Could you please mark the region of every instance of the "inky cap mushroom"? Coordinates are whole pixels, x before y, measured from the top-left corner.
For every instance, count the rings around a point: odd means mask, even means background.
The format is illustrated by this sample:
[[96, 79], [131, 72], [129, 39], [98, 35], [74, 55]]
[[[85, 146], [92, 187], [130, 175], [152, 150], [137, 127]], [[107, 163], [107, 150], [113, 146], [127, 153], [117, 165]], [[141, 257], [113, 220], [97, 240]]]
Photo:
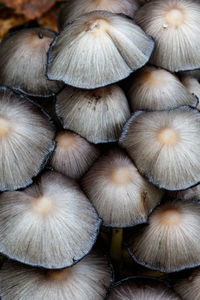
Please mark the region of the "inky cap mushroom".
[[130, 88], [129, 93], [130, 104], [133, 111], [136, 111], [141, 109], [154, 110], [163, 110], [180, 106], [187, 105], [196, 107], [198, 102], [198, 101], [184, 86], [177, 77], [164, 69], [158, 68], [151, 66], [147, 66], [136, 72], [134, 77]]
[[24, 93], [29, 95], [47, 97], [45, 96], [50, 96], [58, 92], [61, 88], [63, 84], [59, 82], [48, 80], [45, 73], [47, 61], [47, 52], [52, 41], [56, 35], [53, 31], [41, 28], [30, 28], [28, 29], [24, 29], [14, 33], [7, 35], [0, 45], [0, 84], [2, 85], [11, 87]]
[[128, 242], [128, 245], [130, 253], [137, 262], [149, 268], [159, 270], [162, 272], [171, 272], [183, 270], [187, 268], [191, 268], [200, 264], [200, 249], [199, 245], [200, 241], [200, 237], [199, 233], [200, 227], [200, 206], [197, 202], [180, 200], [169, 201], [156, 208], [149, 217], [149, 225], [147, 225], [133, 234]]
[[57, 37], [51, 45], [48, 55], [48, 60], [47, 75], [49, 79], [62, 81], [72, 86], [79, 88], [92, 89], [108, 85], [119, 81], [127, 77], [132, 72], [146, 64], [154, 48], [154, 43], [152, 39], [144, 33], [142, 29], [138, 26], [130, 19], [122, 15], [114, 14], [110, 12], [102, 11], [96, 11], [83, 15], [68, 25]]
[[93, 90], [83, 90], [70, 87], [67, 87], [60, 92], [57, 96], [56, 108], [56, 112], [62, 123], [65, 129], [69, 129], [79, 134], [92, 143], [100, 143], [113, 141], [117, 141], [120, 135], [123, 126], [130, 116], [130, 112], [128, 102], [124, 93], [121, 88], [116, 85], [112, 85], [110, 86]]
[[150, 182], [162, 188], [169, 190], [179, 190], [188, 188], [196, 184], [200, 181], [200, 164], [199, 160], [200, 146], [200, 138], [199, 134], [200, 130], [200, 114], [198, 110], [187, 107], [181, 107], [172, 110], [157, 112], [152, 112], [138, 111], [132, 116], [125, 126], [120, 141], [121, 145], [126, 149], [141, 173], [148, 178]]
[[198, 1], [194, 0], [152, 0], [137, 11], [135, 16], [135, 20], [138, 25], [142, 27], [145, 32], [151, 36], [155, 41], [155, 49], [152, 55], [151, 60], [152, 64], [165, 68], [173, 72], [175, 71], [190, 70], [200, 68], [200, 54], [199, 50], [200, 46], [200, 39], [199, 41], [200, 29], [199, 23], [200, 15], [200, 6]]
[[24, 300], [30, 299], [32, 300], [47, 299], [51, 300], [55, 299], [60, 300], [84, 299], [91, 300], [104, 300], [108, 289], [111, 283], [111, 271], [107, 261], [103, 256], [96, 253], [97, 252], [93, 252], [86, 257], [74, 266], [70, 268], [58, 270], [48, 270], [30, 267], [22, 264], [9, 261], [5, 263], [0, 273], [0, 291], [2, 299], [13, 300]]
[[89, 168], [94, 162], [100, 154], [98, 148], [94, 145], [90, 143], [80, 136], [72, 132], [68, 131], [62, 131], [57, 134], [55, 139], [57, 143], [55, 151], [53, 153], [50, 160], [50, 165], [57, 171], [69, 177], [77, 179], [81, 177]]
[[54, 130], [47, 116], [43, 113], [42, 113], [38, 107], [26, 99], [6, 88], [0, 88], [0, 175], [1, 173], [0, 182], [0, 191], [9, 190], [14, 190], [29, 185], [32, 181], [32, 177], [36, 176], [41, 170], [50, 154], [53, 150], [55, 145], [53, 141], [54, 135]]
[[102, 219], [104, 225], [115, 227], [127, 227], [146, 222], [148, 215], [151, 211], [161, 200], [163, 193], [162, 191], [156, 188], [142, 177], [128, 156], [121, 150], [116, 148], [111, 150], [105, 155], [100, 157], [85, 175], [82, 180], [82, 186], [88, 197], [96, 209], [99, 215]]
[[56, 269], [71, 266], [87, 254], [91, 249], [96, 240], [101, 222], [91, 204], [75, 182], [59, 173], [48, 171], [42, 175], [38, 182], [22, 191], [8, 192], [0, 194], [0, 252], [11, 258], [21, 262], [35, 266], [41, 266], [50, 269]]

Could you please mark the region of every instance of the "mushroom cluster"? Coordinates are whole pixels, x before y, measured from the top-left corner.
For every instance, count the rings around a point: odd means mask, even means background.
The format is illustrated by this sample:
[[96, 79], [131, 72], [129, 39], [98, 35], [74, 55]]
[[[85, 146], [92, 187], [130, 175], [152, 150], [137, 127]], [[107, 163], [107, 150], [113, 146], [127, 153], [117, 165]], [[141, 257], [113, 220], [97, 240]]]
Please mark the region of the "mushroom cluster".
[[[129, 300], [133, 299], [188, 300], [200, 300], [200, 234], [200, 102], [200, 2], [196, 0], [68, 0], [58, 15], [58, 32], [42, 28], [27, 28], [8, 34], [0, 44], [0, 249], [0, 253], [5, 257], [0, 272], [0, 296], [2, 300]], [[171, 280], [172, 272], [176, 272], [176, 279]], [[167, 279], [167, 284], [162, 280], [163, 276]], [[192, 273], [182, 274], [185, 270]]]

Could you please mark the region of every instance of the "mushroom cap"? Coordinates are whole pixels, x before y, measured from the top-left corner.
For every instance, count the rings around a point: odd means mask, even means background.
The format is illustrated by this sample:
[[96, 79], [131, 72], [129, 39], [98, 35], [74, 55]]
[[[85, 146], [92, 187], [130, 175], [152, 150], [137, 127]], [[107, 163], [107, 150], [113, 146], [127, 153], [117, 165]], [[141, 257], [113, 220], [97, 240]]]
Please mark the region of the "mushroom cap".
[[12, 87], [12, 88], [28, 95], [45, 97], [50, 96], [58, 92], [64, 84], [56, 81], [50, 81], [46, 76], [47, 52], [52, 41], [55, 37], [56, 33], [48, 29], [40, 28], [28, 28], [7, 35], [0, 44], [0, 84], [4, 86]]
[[135, 277], [130, 277], [120, 282], [115, 284], [112, 288], [110, 293], [108, 297], [108, 300], [128, 300], [132, 299], [137, 300], [180, 300], [180, 298], [169, 288], [162, 281], [149, 278]]
[[200, 29], [199, 23], [200, 15], [200, 6], [198, 1], [194, 0], [152, 0], [151, 2], [146, 4], [137, 11], [135, 15], [135, 22], [148, 34], [155, 40], [155, 48], [151, 58], [151, 64], [162, 67], [171, 71], [191, 70], [200, 68], [200, 54], [199, 50], [200, 46], [200, 39], [199, 41]]
[[124, 14], [132, 18], [134, 17], [135, 12], [137, 9], [139, 5], [138, 6], [137, 0], [123, 0], [125, 1], [117, 0], [69, 0], [60, 11], [60, 13], [58, 17], [58, 26], [61, 30], [69, 23], [76, 19], [80, 16], [86, 13], [88, 13], [92, 11], [100, 10], [109, 11], [113, 13]]
[[138, 262], [146, 267], [168, 273], [182, 270], [200, 265], [200, 250], [199, 246], [200, 240], [199, 232], [200, 228], [200, 205], [193, 201], [175, 200], [162, 204], [153, 211], [149, 218], [148, 225], [134, 233], [133, 233], [128, 242], [129, 251], [132, 257]]
[[147, 66], [136, 72], [131, 85], [129, 92], [129, 98], [131, 107], [133, 111], [142, 110], [140, 109], [149, 110], [163, 110], [177, 107], [187, 105], [197, 107], [198, 101], [195, 96], [191, 95], [190, 93], [184, 86], [176, 76], [167, 71], [163, 69], [151, 66]]
[[96, 240], [98, 233], [101, 221], [97, 215], [95, 210], [89, 201], [74, 181], [58, 173], [49, 171], [42, 175], [38, 182], [22, 191], [8, 192], [0, 194], [0, 252], [15, 260], [34, 266], [39, 266], [50, 269], [55, 269], [67, 267], [72, 265], [85, 256], [91, 249]]
[[196, 184], [200, 181], [200, 164], [199, 160], [200, 144], [199, 132], [200, 130], [200, 114], [198, 110], [187, 107], [181, 107], [176, 109], [157, 112], [152, 112], [138, 111], [131, 117], [125, 126], [119, 143], [126, 149], [136, 165], [139, 171], [151, 182], [157, 186], [170, 190], [180, 190], [188, 188]]
[[10, 261], [5, 263], [0, 273], [0, 291], [2, 299], [13, 300], [25, 300], [29, 299], [32, 300], [46, 299], [55, 300], [70, 300], [74, 299], [101, 300], [105, 299], [106, 294], [111, 282], [111, 270], [105, 257], [95, 252], [93, 252], [71, 268], [56, 270], [46, 270], [32, 267]]
[[82, 186], [88, 197], [96, 209], [103, 221], [103, 225], [115, 227], [127, 227], [146, 222], [148, 215], [156, 205], [160, 202], [163, 195], [162, 191], [156, 188], [141, 176], [129, 157], [120, 149], [114, 148], [105, 155], [100, 157], [83, 177], [82, 182]]
[[94, 145], [90, 143], [80, 136], [72, 132], [68, 131], [62, 131], [58, 132], [55, 138], [56, 142], [57, 142], [55, 150], [52, 155], [50, 161], [50, 165], [57, 171], [65, 175], [75, 179], [79, 179], [85, 173], [98, 157], [100, 153], [99, 149]]
[[174, 286], [175, 291], [181, 296], [181, 299], [186, 300], [196, 300], [200, 299], [200, 268], [198, 268], [194, 270], [193, 271], [189, 277], [187, 278], [177, 280]]
[[178, 199], [191, 200], [195, 200], [200, 201], [200, 184], [198, 184], [190, 188], [185, 190], [181, 190], [176, 192], [170, 192], [170, 197], [173, 197], [173, 199]]
[[[199, 81], [195, 78], [190, 76], [181, 76], [181, 80], [183, 84], [188, 90], [191, 94], [194, 94], [199, 100], [200, 98], [200, 85]], [[200, 110], [200, 104], [198, 104], [197, 109]]]
[[54, 129], [47, 116], [35, 105], [27, 99], [17, 94], [6, 88], [0, 88], [0, 172], [1, 176], [0, 183], [0, 191], [18, 189], [26, 186], [32, 183], [32, 178], [38, 174], [44, 166], [48, 158], [55, 146], [55, 142], [53, 141], [54, 135]]
[[144, 33], [142, 29], [138, 26], [130, 19], [123, 15], [114, 14], [110, 12], [102, 11], [94, 11], [79, 17], [67, 26], [60, 32], [51, 45], [48, 55], [47, 75], [49, 79], [62, 81], [69, 85], [79, 88], [92, 89], [108, 85], [116, 82], [128, 77], [130, 73], [145, 65], [149, 59], [154, 47], [154, 43], [152, 39]]
[[67, 86], [57, 95], [56, 108], [56, 112], [64, 128], [74, 131], [94, 144], [117, 141], [124, 125], [130, 116], [130, 112], [128, 102], [122, 89], [116, 85], [112, 85], [107, 87], [88, 91], [74, 88]]

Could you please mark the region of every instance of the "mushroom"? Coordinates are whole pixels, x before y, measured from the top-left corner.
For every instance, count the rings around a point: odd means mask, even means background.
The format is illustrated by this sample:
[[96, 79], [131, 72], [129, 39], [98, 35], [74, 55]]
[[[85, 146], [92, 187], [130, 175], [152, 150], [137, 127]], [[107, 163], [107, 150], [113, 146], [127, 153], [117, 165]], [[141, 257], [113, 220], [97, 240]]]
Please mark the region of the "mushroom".
[[182, 270], [200, 265], [200, 246], [199, 248], [200, 238], [199, 232], [200, 230], [200, 205], [194, 201], [186, 201], [182, 200], [167, 201], [163, 204], [162, 204], [153, 211], [149, 218], [148, 225], [145, 226], [132, 234], [128, 241], [129, 252], [134, 259], [141, 264], [151, 269], [157, 270], [168, 273]]
[[52, 41], [55, 37], [56, 33], [48, 29], [40, 28], [28, 28], [7, 35], [0, 44], [0, 85], [7, 86], [26, 94], [34, 96], [48, 97], [58, 92], [63, 85], [62, 83], [48, 80], [45, 74], [47, 59], [47, 52]]
[[200, 184], [198, 184], [188, 189], [184, 190], [176, 191], [174, 192], [170, 192], [170, 197], [172, 197], [174, 199], [178, 199], [191, 200], [195, 200], [200, 201]]
[[88, 13], [92, 11], [100, 10], [109, 11], [113, 13], [124, 14], [130, 17], [131, 18], [133, 18], [136, 10], [137, 10], [138, 6], [137, 0], [122, 0], [124, 1], [118, 0], [69, 0], [60, 11], [60, 13], [58, 17], [58, 26], [61, 30], [69, 23], [76, 19], [80, 16], [86, 13]]
[[112, 85], [110, 86], [93, 90], [83, 90], [70, 87], [66, 87], [57, 95], [56, 112], [64, 128], [74, 131], [92, 143], [101, 143], [117, 141], [120, 135], [123, 126], [130, 116], [130, 112], [128, 102], [122, 89], [116, 85]]
[[196, 107], [198, 103], [197, 99], [187, 90], [177, 77], [169, 72], [163, 69], [150, 66], [146, 66], [134, 74], [134, 77], [130, 88], [129, 93], [130, 104], [133, 111], [136, 111], [142, 109], [153, 110], [163, 110], [180, 106], [187, 105]]
[[55, 150], [52, 155], [50, 161], [50, 165], [57, 171], [63, 174], [72, 178], [79, 179], [89, 168], [92, 165], [99, 155], [99, 149], [94, 145], [88, 142], [80, 136], [72, 132], [64, 130], [64, 131], [58, 132], [55, 139], [57, 143]]
[[199, 160], [200, 144], [199, 132], [200, 130], [200, 114], [198, 110], [186, 106], [179, 108], [157, 112], [152, 112], [138, 111], [131, 117], [125, 126], [119, 143], [126, 149], [136, 165], [139, 171], [151, 182], [157, 186], [169, 190], [180, 190], [188, 188], [196, 184], [200, 181], [200, 164]]
[[55, 146], [55, 142], [53, 141], [54, 135], [54, 129], [47, 116], [34, 104], [24, 97], [14, 93], [7, 88], [0, 88], [0, 172], [1, 176], [0, 181], [0, 191], [18, 189], [26, 186], [32, 183], [32, 178], [38, 174], [44, 166], [49, 156], [52, 152]]
[[176, 293], [172, 290], [166, 285], [162, 281], [150, 278], [144, 277], [130, 277], [114, 284], [108, 297], [108, 300], [128, 300], [132, 299], [137, 300], [180, 300], [179, 296], [175, 294]]
[[146, 64], [149, 59], [154, 47], [154, 41], [148, 36], [147, 36], [139, 26], [135, 25], [133, 21], [125, 16], [104, 11], [94, 11], [80, 17], [68, 25], [64, 30], [60, 32], [51, 45], [48, 55], [47, 75], [49, 79], [62, 81], [77, 88], [92, 89], [108, 85], [119, 81], [129, 76], [129, 74]]
[[[190, 93], [195, 95], [199, 100], [200, 98], [200, 84], [198, 80], [196, 78], [188, 76], [183, 76], [182, 75], [181, 80], [183, 84], [188, 90]], [[200, 110], [200, 104], [198, 104], [197, 109]]]
[[163, 195], [162, 191], [156, 188], [142, 177], [128, 156], [123, 151], [118, 148], [111, 149], [106, 155], [100, 157], [83, 177], [82, 182], [83, 189], [90, 200], [96, 209], [103, 221], [103, 225], [114, 227], [127, 227], [146, 222], [148, 215], [156, 205], [160, 202]]
[[200, 46], [200, 39], [199, 41], [200, 29], [199, 23], [200, 15], [200, 6], [198, 1], [194, 0], [153, 0], [138, 9], [135, 15], [135, 22], [148, 34], [155, 40], [155, 48], [151, 58], [151, 63], [155, 65], [169, 70], [173, 72], [176, 71], [191, 70], [200, 68], [200, 54], [199, 50]]
[[193, 270], [189, 277], [187, 278], [181, 279], [177, 279], [175, 285], [174, 283], [174, 288], [177, 293], [181, 296], [181, 299], [186, 300], [196, 300], [200, 299], [200, 268], [196, 268], [198, 269]]
[[34, 266], [39, 266], [50, 269], [57, 269], [67, 267], [72, 265], [88, 254], [96, 240], [101, 222], [92, 205], [74, 181], [58, 173], [49, 171], [42, 175], [33, 185], [22, 191], [7, 192], [0, 194], [0, 252], [9, 257], [18, 261]]
[[34, 300], [45, 299], [54, 300], [52, 299], [63, 300], [81, 299], [94, 300], [103, 300], [112, 281], [111, 270], [105, 257], [94, 251], [87, 256], [73, 267], [59, 270], [47, 270], [32, 267], [10, 261], [5, 263], [0, 273], [0, 292], [3, 300], [5, 299], [10, 300], [25, 300], [29, 299]]

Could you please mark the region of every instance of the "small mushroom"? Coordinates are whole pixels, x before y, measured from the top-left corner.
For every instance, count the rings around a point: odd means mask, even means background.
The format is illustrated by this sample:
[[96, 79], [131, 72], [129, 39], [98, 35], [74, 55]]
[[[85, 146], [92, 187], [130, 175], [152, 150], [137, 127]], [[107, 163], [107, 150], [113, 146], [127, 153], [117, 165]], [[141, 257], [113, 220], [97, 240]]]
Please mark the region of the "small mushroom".
[[116, 85], [112, 85], [110, 86], [93, 90], [83, 90], [70, 87], [66, 87], [57, 95], [56, 112], [64, 128], [74, 131], [94, 144], [117, 141], [120, 135], [123, 126], [130, 116], [130, 111], [127, 99], [122, 89]]
[[142, 277], [130, 277], [114, 284], [108, 297], [108, 300], [128, 300], [132, 299], [137, 300], [181, 300], [177, 294], [168, 287], [162, 281], [154, 279]]
[[61, 10], [60, 13], [58, 17], [58, 26], [61, 30], [62, 29], [69, 23], [76, 19], [80, 16], [86, 13], [88, 13], [92, 11], [100, 10], [109, 11], [113, 13], [124, 14], [132, 18], [134, 17], [135, 12], [137, 9], [139, 5], [138, 6], [137, 0], [122, 0], [124, 1], [118, 0], [69, 0], [64, 6]]
[[7, 35], [0, 44], [0, 83], [1, 85], [10, 87], [21, 92], [32, 96], [45, 97], [50, 96], [58, 92], [63, 85], [62, 83], [48, 80], [45, 74], [47, 61], [47, 52], [52, 41], [55, 37], [56, 33], [48, 29], [38, 28], [28, 28]]
[[175, 285], [174, 283], [174, 288], [176, 292], [180, 295], [182, 300], [196, 300], [200, 299], [200, 268], [196, 268], [198, 269], [193, 270], [189, 277], [187, 278], [181, 279], [177, 279]]
[[146, 66], [134, 74], [135, 75], [132, 82], [129, 92], [130, 105], [133, 111], [136, 111], [141, 109], [152, 110], [163, 110], [180, 106], [187, 105], [197, 107], [198, 101], [195, 96], [191, 95], [190, 93], [184, 86], [176, 76], [167, 71], [163, 69], [150, 66]]
[[94, 162], [96, 160], [100, 153], [97, 147], [90, 143], [80, 136], [72, 132], [68, 131], [62, 131], [57, 134], [55, 139], [57, 143], [55, 150], [52, 155], [50, 161], [50, 165], [57, 171], [65, 175], [75, 179], [79, 179], [89, 168]]
[[173, 201], [167, 201], [166, 203], [162, 204], [153, 211], [149, 218], [148, 225], [145, 226], [132, 234], [128, 242], [129, 251], [134, 260], [151, 269], [157, 270], [168, 273], [182, 270], [200, 265], [200, 249], [199, 245], [200, 241], [200, 237], [199, 233], [200, 229], [200, 205], [193, 201], [175, 200]]
[[96, 209], [103, 221], [103, 225], [114, 227], [127, 227], [146, 222], [148, 215], [156, 205], [160, 202], [163, 195], [162, 191], [156, 188], [142, 177], [128, 156], [122, 151], [122, 150], [115, 148], [99, 158], [85, 175], [82, 180], [82, 186], [88, 197]]
[[41, 175], [37, 182], [26, 189], [22, 191], [7, 192], [0, 194], [0, 252], [13, 259], [34, 266], [39, 266], [50, 269], [57, 269], [67, 267], [72, 265], [88, 254], [96, 240], [101, 222], [92, 205], [74, 181], [58, 173], [49, 171]]
[[155, 65], [169, 70], [173, 72], [176, 71], [191, 70], [200, 68], [200, 54], [199, 50], [200, 46], [200, 39], [199, 41], [200, 29], [199, 23], [200, 15], [200, 6], [198, 1], [194, 0], [153, 0], [138, 9], [135, 15], [135, 22], [148, 34], [155, 40], [155, 48], [151, 58], [151, 63]]
[[125, 126], [119, 143], [126, 149], [136, 165], [139, 171], [151, 182], [157, 186], [169, 190], [182, 190], [190, 187], [196, 184], [200, 181], [200, 164], [199, 160], [200, 146], [200, 140], [199, 136], [200, 128], [200, 114], [198, 110], [187, 107], [182, 107], [166, 111], [152, 112], [138, 111], [131, 117]]
[[[182, 75], [181, 80], [183, 84], [188, 90], [190, 93], [195, 95], [199, 100], [200, 98], [200, 84], [198, 80], [196, 78], [188, 76], [183, 76]], [[197, 109], [200, 110], [200, 104], [198, 104]]]
[[13, 300], [28, 300], [26, 299], [34, 300], [45, 299], [54, 300], [70, 300], [75, 299], [94, 300], [104, 300], [108, 289], [112, 281], [111, 270], [105, 257], [93, 251], [92, 253], [87, 256], [73, 267], [59, 270], [47, 270], [32, 267], [10, 261], [5, 263], [0, 273], [0, 292], [2, 299]]
[[0, 191], [18, 189], [26, 186], [32, 183], [32, 178], [38, 174], [44, 166], [49, 156], [52, 152], [55, 146], [55, 142], [53, 140], [55, 134], [54, 129], [47, 116], [35, 105], [27, 99], [17, 94], [6, 88], [0, 88], [0, 175], [1, 173], [0, 182]]
[[145, 65], [149, 59], [154, 47], [154, 43], [152, 39], [144, 33], [142, 29], [138, 26], [130, 19], [125, 16], [104, 11], [94, 11], [80, 17], [68, 25], [64, 30], [60, 32], [52, 44], [48, 53], [48, 58], [47, 75], [49, 79], [62, 81], [69, 85], [79, 88], [92, 89], [108, 85], [119, 81], [129, 76], [129, 74]]

